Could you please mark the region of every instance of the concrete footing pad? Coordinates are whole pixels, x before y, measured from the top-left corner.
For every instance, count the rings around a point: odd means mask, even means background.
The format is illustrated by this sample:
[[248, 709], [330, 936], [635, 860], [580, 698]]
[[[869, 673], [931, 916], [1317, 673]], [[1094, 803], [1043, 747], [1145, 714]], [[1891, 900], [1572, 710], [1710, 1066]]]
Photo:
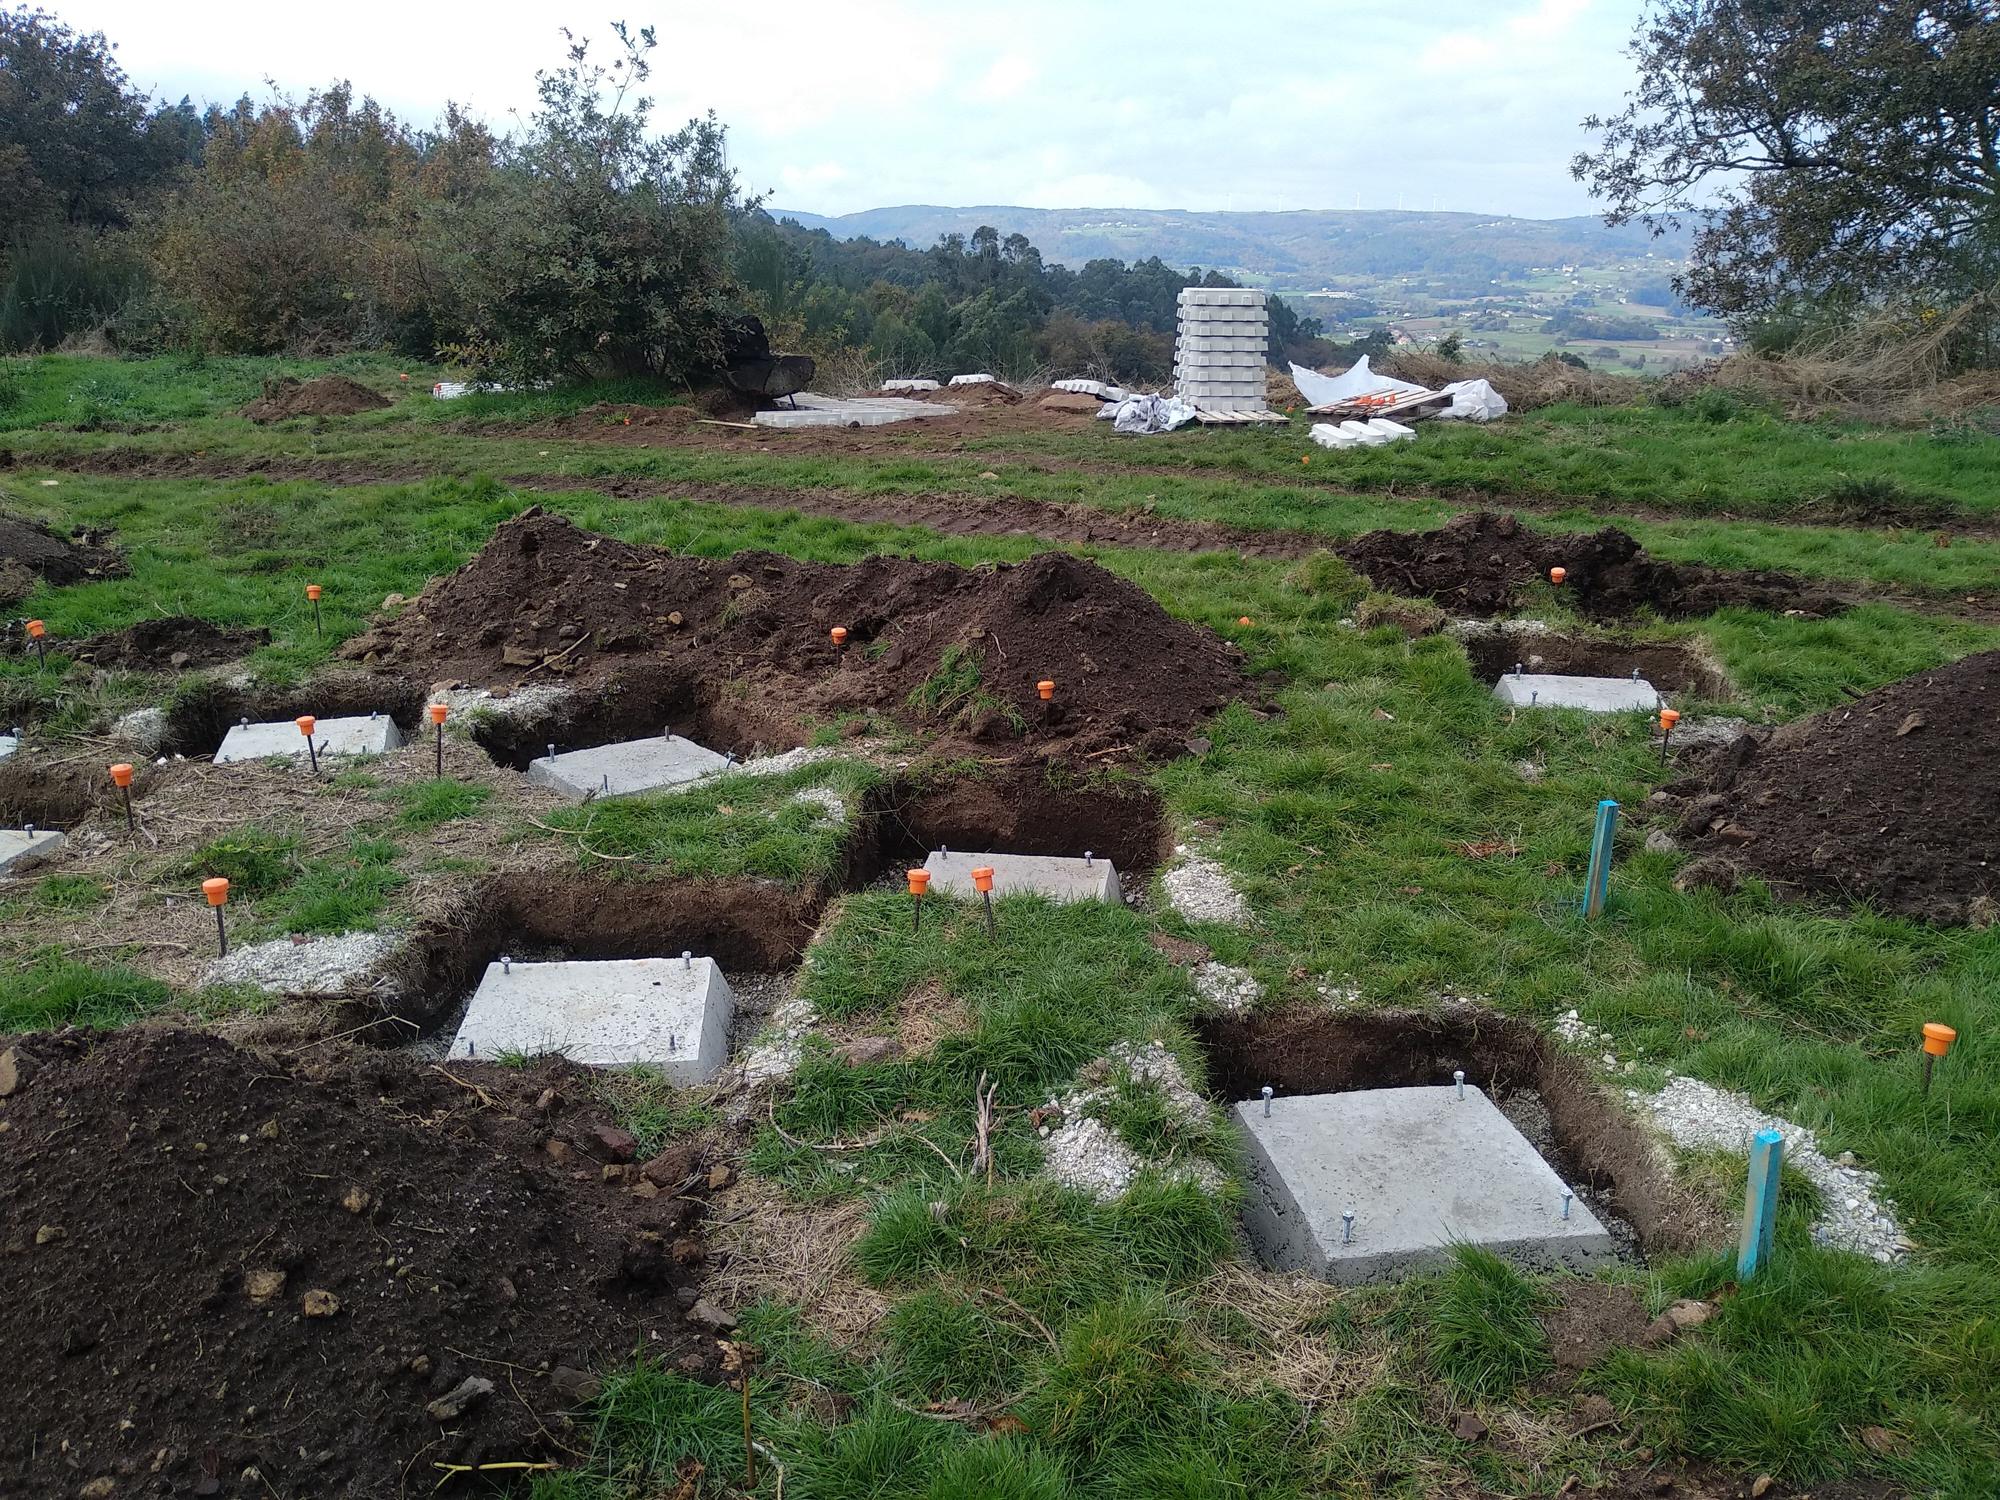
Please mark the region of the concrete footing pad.
[[[393, 720], [386, 714], [318, 719], [312, 740], [318, 757], [377, 755], [405, 743]], [[275, 723], [240, 724], [230, 729], [212, 760], [216, 765], [280, 757], [302, 760], [309, 759], [304, 737], [294, 721]]]
[[1033, 893], [1055, 901], [1095, 900], [1116, 903], [1123, 899], [1117, 872], [1108, 859], [979, 852], [965, 853], [954, 850], [931, 852], [923, 866], [932, 876], [931, 889], [963, 897], [977, 896], [971, 871], [986, 866], [994, 870], [993, 895], [997, 898], [1012, 894]]
[[8, 872], [18, 865], [24, 867], [43, 857], [52, 854], [66, 842], [66, 836], [59, 831], [42, 829], [26, 830], [12, 830], [0, 829], [0, 873]]
[[[1267, 1117], [1262, 1100], [1238, 1104], [1232, 1112], [1245, 1137], [1251, 1184], [1245, 1224], [1267, 1266], [1305, 1271], [1345, 1285], [1388, 1280], [1442, 1267], [1455, 1243], [1471, 1243], [1532, 1270], [1583, 1269], [1616, 1259], [1615, 1242], [1579, 1199], [1572, 1198], [1564, 1218], [1564, 1181], [1481, 1090], [1444, 1085], [1274, 1099]], [[1342, 1216], [1354, 1213], [1351, 1237]]]
[[1561, 707], [1576, 708], [1591, 712], [1656, 711], [1660, 705], [1660, 696], [1651, 683], [1639, 678], [1603, 678], [1534, 673], [1508, 674], [1496, 681], [1493, 694], [1503, 702], [1515, 706]]
[[0, 759], [5, 759], [15, 754], [19, 747], [20, 741], [18, 735], [10, 733], [0, 733]]
[[734, 996], [713, 959], [676, 957], [610, 961], [496, 962], [489, 964], [452, 1044], [450, 1056], [492, 1058], [508, 1053], [535, 1054], [559, 1052], [576, 1062], [593, 1065], [650, 1064], [677, 1086], [708, 1081], [725, 1063]]
[[625, 796], [683, 786], [726, 769], [731, 763], [727, 757], [678, 736], [667, 735], [605, 745], [538, 758], [528, 766], [527, 777], [575, 799]]

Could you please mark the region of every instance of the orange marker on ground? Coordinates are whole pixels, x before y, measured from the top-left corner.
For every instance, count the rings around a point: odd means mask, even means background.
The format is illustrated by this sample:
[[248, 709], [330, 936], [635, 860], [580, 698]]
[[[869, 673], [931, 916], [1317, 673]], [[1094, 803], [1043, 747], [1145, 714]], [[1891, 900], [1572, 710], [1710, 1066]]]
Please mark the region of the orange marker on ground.
[[970, 873], [976, 890], [981, 894], [984, 903], [986, 923], [990, 939], [996, 937], [997, 933], [992, 903], [992, 892], [995, 874], [993, 867], [976, 867]]
[[428, 716], [435, 728], [436, 764], [436, 774], [439, 779], [443, 778], [442, 748], [443, 729], [449, 712], [448, 703], [433, 703], [427, 706]]
[[1560, 585], [1564, 582], [1567, 576], [1566, 568], [1559, 566], [1549, 569], [1549, 576], [1552, 583]]
[[1045, 679], [1037, 682], [1036, 687], [1039, 698], [1044, 702], [1051, 701], [1054, 695], [1055, 685], [1053, 680]]
[[307, 715], [296, 718], [295, 723], [305, 740], [309, 755], [309, 759], [314, 775], [318, 772], [316, 748], [312, 737], [316, 728], [316, 719], [312, 716]]
[[1245, 615], [1239, 617], [1237, 622], [1240, 627], [1251, 627], [1254, 622], [1250, 616]]
[[315, 583], [309, 583], [306, 587], [306, 594], [313, 607], [316, 638], [323, 637], [323, 632], [320, 605], [320, 601], [323, 591], [322, 586]]
[[46, 663], [46, 647], [45, 643], [46, 627], [45, 622], [39, 619], [26, 620], [25, 627], [28, 635], [34, 641], [39, 661]]
[[913, 933], [920, 929], [921, 903], [931, 878], [930, 873], [922, 868], [913, 868], [906, 871], [906, 878], [909, 892], [913, 899]]
[[1662, 730], [1661, 751], [1662, 765], [1666, 762], [1668, 745], [1673, 729], [1681, 717], [1677, 710], [1664, 706], [1659, 712], [1658, 721]]
[[1957, 1036], [1955, 1029], [1942, 1023], [1928, 1022], [1922, 1028], [1924, 1059], [1924, 1071], [1923, 1092], [1927, 1095], [1930, 1090], [1933, 1068], [1937, 1059], [1947, 1055]]
[[832, 643], [837, 647], [844, 646], [848, 638], [849, 633], [847, 628], [842, 626], [834, 626], [829, 632]]
[[216, 914], [220, 954], [226, 957], [228, 950], [227, 932], [223, 916], [223, 907], [227, 900], [230, 884], [228, 878], [212, 877], [203, 881], [201, 888], [205, 898]]
[[117, 763], [109, 766], [109, 775], [113, 784], [121, 790], [128, 826], [128, 832], [136, 833], [136, 826], [130, 790], [134, 777], [134, 767], [128, 763]]

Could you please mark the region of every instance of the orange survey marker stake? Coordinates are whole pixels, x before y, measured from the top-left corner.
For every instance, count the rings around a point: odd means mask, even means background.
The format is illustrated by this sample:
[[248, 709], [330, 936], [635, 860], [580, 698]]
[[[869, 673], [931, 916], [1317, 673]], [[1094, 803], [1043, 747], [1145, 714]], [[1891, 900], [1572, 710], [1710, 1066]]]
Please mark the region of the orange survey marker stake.
[[1251, 627], [1254, 623], [1251, 616], [1244, 615], [1239, 617], [1237, 622], [1240, 627]]
[[1924, 1062], [1923, 1081], [1923, 1094], [1928, 1095], [1931, 1086], [1933, 1069], [1937, 1059], [1947, 1055], [1957, 1037], [1955, 1029], [1942, 1023], [1930, 1022], [1922, 1026]]
[[849, 632], [846, 627], [836, 626], [831, 628], [829, 635], [834, 646], [839, 647], [844, 646], [848, 638]]
[[1561, 585], [1567, 577], [1567, 569], [1558, 565], [1549, 569], [1549, 576], [1552, 584]]
[[1659, 723], [1662, 731], [1661, 748], [1661, 763], [1666, 764], [1670, 737], [1681, 716], [1677, 710], [1663, 707], [1659, 713]]
[[136, 834], [136, 825], [130, 790], [134, 777], [134, 767], [128, 763], [117, 763], [109, 766], [109, 775], [113, 784], [121, 790], [128, 827], [128, 833]]
[[432, 703], [427, 708], [428, 716], [435, 729], [436, 759], [436, 775], [440, 780], [443, 776], [442, 751], [444, 726], [450, 709], [446, 703]]
[[323, 632], [320, 603], [323, 591], [322, 586], [315, 583], [309, 583], [306, 587], [306, 594], [313, 607], [316, 638], [323, 638]]
[[1044, 679], [1037, 682], [1036, 688], [1039, 698], [1046, 703], [1054, 698], [1055, 684], [1053, 680]]
[[228, 898], [230, 883], [228, 879], [220, 877], [211, 877], [203, 881], [201, 888], [204, 896], [216, 915], [220, 956], [226, 956], [228, 952], [227, 933], [223, 915], [223, 908]]
[[30, 619], [25, 624], [26, 631], [35, 645], [39, 662], [45, 664], [46, 658], [46, 623], [39, 619]]
[[984, 902], [986, 923], [990, 939], [997, 937], [997, 932], [992, 903], [992, 892], [995, 874], [993, 867], [977, 867], [970, 872], [975, 888], [982, 896]]
[[316, 728], [316, 719], [312, 716], [306, 715], [296, 718], [295, 723], [305, 740], [313, 773], [317, 775], [318, 769], [315, 744], [312, 738]]
[[930, 872], [921, 868], [915, 868], [905, 871], [909, 892], [913, 900], [913, 934], [920, 929], [921, 904], [931, 877]]

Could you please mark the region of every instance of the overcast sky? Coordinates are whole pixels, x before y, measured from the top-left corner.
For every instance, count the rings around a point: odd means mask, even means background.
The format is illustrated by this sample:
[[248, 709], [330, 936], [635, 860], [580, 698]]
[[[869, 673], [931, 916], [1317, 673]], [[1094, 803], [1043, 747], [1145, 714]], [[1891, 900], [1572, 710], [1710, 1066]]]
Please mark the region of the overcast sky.
[[[1566, 170], [1587, 113], [1615, 109], [1631, 76], [1623, 51], [1638, 0], [1445, 0], [1425, 6], [1142, 4], [1087, 0], [829, 0], [816, 4], [608, 0], [604, 14], [659, 28], [653, 87], [663, 125], [710, 108], [729, 126], [732, 158], [750, 191], [768, 193], [773, 206], [831, 214], [904, 203], [1217, 209], [1441, 208], [1547, 217], [1592, 211]], [[560, 60], [559, 24], [604, 34], [593, 13], [514, 0], [352, 0], [304, 9], [257, 0], [43, 0], [71, 25], [109, 34], [135, 84], [170, 97], [223, 102], [346, 79], [408, 118], [428, 124], [448, 97], [501, 125], [532, 104], [534, 72]]]

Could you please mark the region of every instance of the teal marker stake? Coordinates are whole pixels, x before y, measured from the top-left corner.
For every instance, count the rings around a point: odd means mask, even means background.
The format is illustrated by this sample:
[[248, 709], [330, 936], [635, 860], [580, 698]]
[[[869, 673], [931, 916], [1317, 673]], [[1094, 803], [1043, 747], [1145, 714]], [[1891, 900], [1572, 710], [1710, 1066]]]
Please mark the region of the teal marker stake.
[[1614, 799], [1604, 799], [1598, 803], [1587, 886], [1581, 912], [1587, 918], [1594, 918], [1601, 914], [1608, 896], [1608, 888], [1619, 805]]
[[1772, 1250], [1784, 1139], [1780, 1132], [1767, 1129], [1758, 1133], [1752, 1143], [1744, 1218], [1740, 1238], [1737, 1274], [1739, 1281], [1747, 1281], [1769, 1257]]

